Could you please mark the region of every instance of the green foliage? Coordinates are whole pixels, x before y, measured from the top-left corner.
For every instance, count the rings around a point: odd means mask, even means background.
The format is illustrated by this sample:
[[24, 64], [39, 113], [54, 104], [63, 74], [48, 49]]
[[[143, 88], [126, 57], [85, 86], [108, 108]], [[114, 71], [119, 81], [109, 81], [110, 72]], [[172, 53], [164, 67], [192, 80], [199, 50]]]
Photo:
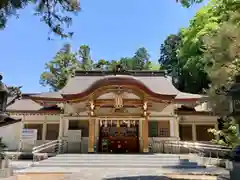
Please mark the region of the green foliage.
[[226, 116], [222, 118], [223, 125], [222, 129], [218, 130], [214, 129], [209, 129], [208, 131], [214, 135], [217, 138], [212, 140], [215, 144], [223, 145], [229, 147], [229, 148], [233, 148], [240, 143], [240, 137], [238, 136], [237, 127], [235, 121], [232, 117], [228, 117]]
[[167, 69], [170, 74], [172, 71], [176, 71], [175, 68], [178, 64], [179, 60], [177, 56], [177, 52], [179, 48], [181, 42], [181, 38], [180, 34], [174, 35], [176, 34], [170, 34], [165, 40], [163, 44], [161, 44], [160, 49], [160, 59], [158, 60], [161, 65], [165, 67], [165, 69]]
[[56, 55], [50, 62], [46, 63], [45, 67], [46, 71], [44, 71], [41, 75], [40, 79], [40, 83], [44, 86], [50, 86], [50, 90], [56, 91], [63, 88], [65, 85], [70, 75], [77, 69], [81, 68], [81, 65], [77, 59], [75, 54], [71, 51], [71, 47], [69, 44], [65, 44], [64, 46]]
[[[209, 96], [210, 95], [212, 104], [215, 112], [224, 114], [229, 111], [224, 103], [228, 100], [227, 97], [220, 95], [214, 95], [213, 91], [214, 92], [220, 92], [217, 94], [224, 94], [224, 91], [228, 90], [231, 86], [236, 75], [240, 73], [240, 60], [239, 62], [240, 54], [240, 28], [235, 22], [235, 17], [237, 17], [237, 13], [231, 17], [234, 17], [221, 25], [216, 33], [205, 36], [204, 42], [205, 44], [205, 49], [204, 56], [206, 63], [206, 71], [211, 81], [211, 86], [208, 91]], [[223, 107], [226, 107], [226, 111], [223, 111]], [[219, 102], [221, 99], [221, 103]]]
[[[177, 81], [177, 88], [182, 91], [194, 93], [207, 93], [213, 112], [217, 114], [221, 117], [226, 117], [229, 112], [228, 98], [225, 94], [226, 92], [232, 84], [235, 76], [240, 73], [240, 31], [239, 27], [240, 17], [240, 3], [236, 0], [210, 0], [208, 4], [200, 9], [193, 18], [192, 18], [188, 27], [183, 29], [176, 35], [170, 35], [165, 41], [161, 47], [161, 51], [160, 64], [162, 61], [165, 67]], [[235, 146], [232, 144], [236, 143], [237, 136], [235, 132], [235, 126], [231, 118], [223, 118], [226, 122], [222, 131], [210, 130], [216, 137], [220, 133], [222, 137], [221, 141], [216, 141], [216, 143], [224, 143], [229, 146]], [[182, 1], [183, 4], [188, 7], [191, 5], [192, 1]]]
[[184, 6], [182, 7], [187, 7], [188, 8], [192, 5], [196, 3], [200, 3], [204, 1], [205, 0], [176, 0], [177, 2], [181, 1], [179, 2]]
[[0, 29], [6, 28], [5, 27], [7, 23], [8, 18], [13, 15], [17, 15], [17, 11], [24, 8], [29, 5], [34, 5], [35, 9], [34, 8], [35, 14], [35, 15], [40, 16], [41, 20], [42, 21], [47, 24], [52, 31], [58, 35], [62, 37], [68, 37], [72, 35], [72, 32], [66, 32], [64, 31], [64, 27], [68, 26], [72, 23], [72, 19], [69, 15], [69, 13], [77, 13], [80, 9], [80, 4], [78, 0], [1, 0], [0, 3]]
[[117, 65], [121, 64], [125, 70], [151, 70], [149, 69], [159, 70], [160, 66], [155, 64], [152, 64], [149, 58], [149, 54], [145, 48], [139, 48], [133, 57], [129, 57], [121, 58], [119, 61], [115, 60], [110, 61], [101, 59], [94, 64], [90, 54], [90, 47], [86, 45], [82, 45], [76, 53], [71, 51], [71, 47], [69, 44], [65, 44], [64, 46], [56, 55], [50, 62], [46, 63], [45, 71], [41, 75], [40, 79], [40, 83], [44, 86], [49, 86], [51, 90], [56, 91], [60, 90], [65, 86], [68, 79], [74, 72], [76, 70], [82, 70], [86, 71], [93, 70], [114, 70]]
[[90, 56], [90, 47], [86, 45], [84, 45], [80, 46], [80, 48], [78, 54], [79, 55], [82, 67], [80, 68], [87, 71], [92, 70], [93, 66], [93, 62]]
[[151, 63], [149, 66], [149, 70], [155, 71], [160, 70], [165, 70], [161, 67], [162, 66], [156, 63]]
[[[123, 57], [119, 59], [121, 60], [115, 60], [109, 61], [101, 59], [96, 64], [95, 62], [94, 67], [95, 69], [106, 70], [112, 70], [114, 69], [116, 65], [121, 64], [124, 69], [127, 70], [148, 70], [152, 69], [152, 64], [150, 60], [150, 57], [148, 53], [146, 48], [142, 47], [142, 48], [137, 49], [133, 57]], [[155, 68], [156, 70], [156, 66], [155, 64]]]
[[177, 83], [174, 85], [181, 91], [193, 93], [202, 93], [203, 89], [208, 87], [209, 82], [208, 79], [207, 75], [204, 69], [205, 66], [202, 60], [202, 53], [200, 57], [200, 55], [190, 56], [190, 52], [183, 57], [179, 56], [178, 53], [183, 50], [181, 49], [185, 46], [182, 41], [182, 37], [180, 33], [176, 35], [169, 35], [161, 46], [160, 49], [160, 57], [159, 62], [167, 71], [174, 79], [177, 79]]
[[4, 152], [7, 147], [3, 142], [2, 139], [2, 137], [0, 137], [0, 158], [3, 159], [5, 155], [5, 153]]
[[135, 54], [132, 59], [133, 63], [132, 61], [133, 64], [132, 69], [135, 70], [145, 70], [149, 69], [149, 67], [151, 62], [149, 61], [150, 57], [150, 55], [148, 53], [146, 48], [142, 47], [138, 49], [135, 53]]
[[[177, 87], [182, 91], [194, 93], [204, 93], [206, 88], [207, 90], [209, 86], [210, 81], [209, 75], [205, 68], [209, 63], [205, 56], [205, 48], [204, 39], [206, 35], [212, 35], [218, 32], [219, 29], [222, 24], [230, 19], [230, 17], [233, 17], [233, 12], [240, 11], [240, 5], [237, 1], [233, 0], [210, 0], [210, 2], [205, 6], [201, 8], [191, 20], [189, 26], [186, 28], [182, 28], [178, 35], [170, 35], [161, 46], [161, 54], [160, 61], [166, 61], [167, 68], [165, 67], [173, 76], [177, 76], [178, 81]], [[237, 15], [234, 22], [239, 23], [240, 18]]]
[[224, 22], [219, 26], [218, 30], [214, 33], [209, 34], [204, 38], [205, 48], [204, 56], [206, 63], [206, 71], [208, 74], [211, 81], [211, 85], [207, 92], [210, 98], [210, 102], [212, 106], [213, 111], [223, 118], [224, 124], [221, 130], [216, 130], [212, 129], [208, 131], [212, 132], [217, 138], [214, 141], [216, 143], [226, 145], [233, 148], [240, 142], [235, 122], [235, 117], [226, 116], [230, 112], [228, 103], [230, 99], [225, 95], [227, 90], [231, 87], [234, 82], [234, 77], [240, 73], [240, 60], [239, 62], [240, 54], [240, 28], [237, 20], [239, 17], [239, 12], [234, 12], [236, 13], [231, 13], [231, 17], [228, 21]]
[[99, 70], [103, 70], [102, 71], [111, 69], [110, 65], [111, 67], [111, 62], [108, 61], [103, 59], [101, 59], [97, 61], [98, 62], [93, 65], [93, 69]]

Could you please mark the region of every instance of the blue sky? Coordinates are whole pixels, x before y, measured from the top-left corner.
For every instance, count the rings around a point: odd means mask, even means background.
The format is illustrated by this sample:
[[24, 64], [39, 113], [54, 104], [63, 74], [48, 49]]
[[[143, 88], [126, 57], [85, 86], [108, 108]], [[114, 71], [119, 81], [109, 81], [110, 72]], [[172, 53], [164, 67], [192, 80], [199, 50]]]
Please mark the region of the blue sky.
[[37, 92], [48, 91], [48, 88], [42, 87], [39, 83], [39, 79], [41, 72], [43, 72], [45, 63], [51, 60], [64, 43], [69, 42], [75, 51], [82, 44], [88, 44], [91, 48], [91, 55], [94, 60], [102, 59], [111, 60], [116, 60], [122, 57], [132, 56], [138, 47], [144, 47], [148, 49], [150, 55], [153, 61], [158, 61], [160, 45], [169, 34], [178, 32], [179, 28], [187, 26], [190, 20], [201, 5], [197, 5], [189, 9], [182, 8], [180, 4], [176, 4], [175, 0], [107, 0], [81, 0], [82, 11], [78, 15], [73, 18], [73, 24], [70, 29], [76, 33], [71, 40], [63, 40], [57, 37], [52, 41], [47, 40], [49, 30], [46, 25], [39, 21], [39, 17], [33, 16], [33, 8], [27, 8], [19, 12], [20, 16], [19, 20], [14, 17], [10, 19], [6, 28], [0, 32], [1, 44], [0, 42], [1, 62], [0, 71], [4, 76], [4, 82], [8, 85], [23, 85], [22, 92]]

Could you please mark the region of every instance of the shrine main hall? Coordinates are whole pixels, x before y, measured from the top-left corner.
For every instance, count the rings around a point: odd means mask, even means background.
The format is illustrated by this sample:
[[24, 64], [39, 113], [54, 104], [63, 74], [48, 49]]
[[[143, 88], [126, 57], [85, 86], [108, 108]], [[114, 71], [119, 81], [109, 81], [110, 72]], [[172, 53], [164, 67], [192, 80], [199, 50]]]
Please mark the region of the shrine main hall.
[[37, 139], [34, 144], [21, 143], [21, 146], [15, 146], [15, 149], [19, 148], [24, 151], [30, 151], [34, 146], [58, 139], [63, 139], [68, 141], [68, 145], [67, 152], [89, 153], [94, 152], [119, 153], [149, 152], [149, 146], [154, 140], [161, 141], [171, 140], [174, 141], [210, 141], [213, 137], [208, 131], [209, 128], [217, 128], [217, 117], [212, 115], [211, 111], [209, 111], [208, 104], [204, 95], [185, 93], [178, 90], [173, 86], [172, 79], [163, 72], [159, 71], [126, 71], [122, 72], [98, 71], [76, 71], [74, 75], [69, 78], [64, 88], [56, 92], [23, 94], [22, 98], [7, 108], [7, 110], [12, 117], [21, 118], [21, 129], [37, 129]]

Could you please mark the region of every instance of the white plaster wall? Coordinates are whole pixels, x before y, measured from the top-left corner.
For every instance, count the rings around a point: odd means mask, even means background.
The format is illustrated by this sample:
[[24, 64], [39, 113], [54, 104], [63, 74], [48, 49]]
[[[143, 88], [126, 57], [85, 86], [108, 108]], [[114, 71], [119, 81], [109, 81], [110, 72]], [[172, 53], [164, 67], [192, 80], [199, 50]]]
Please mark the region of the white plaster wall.
[[18, 150], [20, 140], [21, 132], [21, 124], [23, 123], [19, 122], [17, 123], [11, 124], [6, 126], [0, 127], [0, 137], [2, 137], [3, 141], [7, 146], [8, 150]]
[[159, 104], [155, 103], [151, 109], [150, 107], [150, 112], [151, 116], [173, 116], [174, 114], [174, 104], [167, 105], [167, 106], [164, 104]]

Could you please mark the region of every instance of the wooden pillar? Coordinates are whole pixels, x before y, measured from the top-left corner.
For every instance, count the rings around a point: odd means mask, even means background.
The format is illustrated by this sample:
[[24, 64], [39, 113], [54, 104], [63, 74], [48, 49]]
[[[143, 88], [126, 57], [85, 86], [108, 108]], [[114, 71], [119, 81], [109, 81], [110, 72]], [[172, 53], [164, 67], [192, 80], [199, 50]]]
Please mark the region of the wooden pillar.
[[22, 117], [22, 119], [20, 129], [19, 135], [20, 139], [19, 140], [18, 151], [20, 151], [21, 152], [23, 148], [22, 136], [22, 132], [24, 128], [25, 116], [24, 114]]
[[47, 128], [47, 123], [45, 122], [43, 123], [42, 136], [42, 140], [45, 141], [46, 140]]
[[100, 124], [100, 120], [98, 119], [96, 119], [95, 122], [95, 137], [97, 138], [99, 135]]
[[196, 124], [194, 122], [192, 125], [192, 133], [193, 141], [197, 141], [197, 137], [196, 128]]
[[175, 127], [176, 129], [175, 125], [176, 127], [174, 119], [170, 119], [169, 122], [170, 126], [169, 131], [170, 129], [170, 137], [175, 137]]
[[95, 140], [94, 142], [95, 136], [95, 119], [94, 119], [90, 117], [89, 120], [89, 134], [88, 147], [88, 151], [89, 153], [93, 153], [94, 151], [94, 146]]
[[174, 136], [179, 140], [180, 139], [179, 126], [179, 119], [178, 116], [175, 120], [174, 118], [174, 125], [175, 123], [174, 132]]
[[59, 135], [58, 139], [62, 139], [64, 130], [64, 124], [63, 117], [64, 116], [60, 115], [59, 128]]
[[142, 123], [142, 131], [143, 145], [143, 151], [144, 153], [148, 153], [149, 152], [149, 148], [148, 135], [148, 116], [145, 116], [145, 118]]

